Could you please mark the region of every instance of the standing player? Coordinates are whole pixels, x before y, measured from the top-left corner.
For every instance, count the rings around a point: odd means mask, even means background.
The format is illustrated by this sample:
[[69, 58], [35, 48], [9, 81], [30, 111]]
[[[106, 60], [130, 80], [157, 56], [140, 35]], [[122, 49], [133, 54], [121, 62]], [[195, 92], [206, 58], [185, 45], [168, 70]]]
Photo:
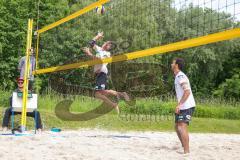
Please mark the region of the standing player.
[[[35, 53], [34, 48], [31, 48], [30, 51], [30, 65], [29, 78], [29, 82], [28, 89], [31, 91], [33, 91], [34, 79], [34, 75], [32, 73], [35, 69], [36, 60], [35, 59]], [[19, 62], [18, 69], [20, 73], [20, 78], [23, 79], [24, 79], [25, 70], [26, 56], [25, 56], [21, 58]]]
[[175, 76], [175, 89], [177, 97], [178, 103], [175, 110], [175, 128], [179, 139], [184, 149], [184, 154], [189, 153], [189, 136], [187, 128], [191, 119], [191, 117], [194, 111], [196, 105], [195, 102], [191, 89], [190, 83], [188, 77], [182, 72], [184, 65], [184, 60], [180, 58], [175, 58], [177, 59], [174, 59], [171, 65], [172, 70]]
[[[108, 90], [107, 87], [107, 81], [108, 77], [107, 76], [108, 72], [107, 63], [103, 64], [98, 64], [94, 66], [94, 72], [96, 77], [95, 96], [97, 98], [102, 100], [109, 105], [116, 109], [117, 113], [119, 113], [119, 109], [118, 104], [111, 101], [107, 96], [111, 95], [119, 98], [122, 97], [127, 101], [129, 101], [130, 100], [128, 94], [125, 92], [119, 92], [112, 90]], [[93, 59], [103, 59], [111, 56], [111, 55], [109, 51], [111, 48], [112, 42], [110, 41], [105, 42], [102, 46], [103, 47], [99, 47], [96, 43], [99, 39], [103, 38], [103, 32], [99, 32], [101, 33], [98, 33], [96, 37], [95, 37], [89, 42], [91, 47], [96, 51], [96, 55], [93, 55], [90, 49], [90, 48], [85, 47], [83, 50], [87, 56], [91, 57]]]

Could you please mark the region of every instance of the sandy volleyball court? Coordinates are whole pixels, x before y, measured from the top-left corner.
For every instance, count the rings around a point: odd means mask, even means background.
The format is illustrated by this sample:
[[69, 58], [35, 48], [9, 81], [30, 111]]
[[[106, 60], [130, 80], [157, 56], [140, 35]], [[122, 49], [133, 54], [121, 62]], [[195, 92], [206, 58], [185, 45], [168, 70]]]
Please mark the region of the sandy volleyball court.
[[64, 131], [57, 133], [46, 131], [39, 135], [27, 135], [23, 136], [3, 135], [0, 136], [0, 160], [32, 160], [36, 159], [59, 160], [155, 160], [164, 159], [168, 160], [189, 159], [209, 160], [213, 159], [220, 160], [240, 159], [240, 135], [226, 134], [191, 134], [191, 153], [187, 156], [182, 155], [182, 150], [175, 133], [163, 132], [121, 132], [107, 131], [95, 129], [83, 129], [85, 130], [71, 131]]

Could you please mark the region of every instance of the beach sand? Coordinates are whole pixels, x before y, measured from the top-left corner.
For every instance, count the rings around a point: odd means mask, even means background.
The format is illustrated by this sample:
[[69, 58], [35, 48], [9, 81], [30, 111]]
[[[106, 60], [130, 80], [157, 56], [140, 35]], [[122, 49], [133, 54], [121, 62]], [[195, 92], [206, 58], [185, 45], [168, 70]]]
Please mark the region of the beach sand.
[[58, 133], [49, 131], [44, 131], [40, 134], [28, 134], [20, 136], [12, 135], [0, 135], [0, 160], [46, 160], [120, 160], [179, 160], [183, 159], [200, 160], [235, 160], [240, 159], [240, 135], [235, 134], [208, 134], [190, 133], [190, 147], [191, 153], [187, 155], [182, 154], [183, 150], [175, 133], [173, 132], [126, 132], [108, 131], [97, 129], [82, 129], [77, 131], [63, 131]]

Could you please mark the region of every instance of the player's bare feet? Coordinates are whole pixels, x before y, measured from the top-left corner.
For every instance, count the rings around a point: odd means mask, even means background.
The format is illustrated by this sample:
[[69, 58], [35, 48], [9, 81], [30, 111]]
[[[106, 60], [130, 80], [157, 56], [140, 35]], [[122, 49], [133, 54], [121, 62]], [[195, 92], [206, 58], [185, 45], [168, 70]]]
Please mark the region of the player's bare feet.
[[123, 92], [122, 95], [124, 97], [125, 101], [129, 102], [130, 100], [130, 98], [126, 92]]
[[38, 134], [41, 134], [42, 133], [42, 129], [40, 128], [36, 130], [37, 135]]
[[118, 104], [116, 102], [114, 106], [114, 107], [118, 115], [120, 113]]
[[3, 127], [2, 130], [4, 132], [8, 131], [8, 128], [7, 127]]

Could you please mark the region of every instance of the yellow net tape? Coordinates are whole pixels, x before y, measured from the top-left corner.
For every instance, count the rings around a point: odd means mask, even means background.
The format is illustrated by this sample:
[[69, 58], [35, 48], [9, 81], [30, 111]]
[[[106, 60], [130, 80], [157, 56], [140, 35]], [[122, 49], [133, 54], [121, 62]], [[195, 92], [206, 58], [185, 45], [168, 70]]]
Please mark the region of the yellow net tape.
[[92, 66], [97, 64], [110, 63], [131, 60], [148, 56], [150, 56], [158, 54], [162, 54], [170, 52], [199, 46], [213, 43], [231, 39], [238, 38], [240, 37], [240, 28], [235, 28], [237, 29], [233, 29], [200, 37], [191, 39], [170, 44], [153, 48], [140, 51], [133, 52], [131, 53], [127, 53], [120, 55], [114, 56], [109, 58], [93, 60], [81, 62], [65, 65], [47, 68], [43, 69], [39, 69], [34, 71], [33, 74], [37, 75], [38, 74], [42, 74], [54, 72], [61, 71], [78, 68], [82, 68]]

